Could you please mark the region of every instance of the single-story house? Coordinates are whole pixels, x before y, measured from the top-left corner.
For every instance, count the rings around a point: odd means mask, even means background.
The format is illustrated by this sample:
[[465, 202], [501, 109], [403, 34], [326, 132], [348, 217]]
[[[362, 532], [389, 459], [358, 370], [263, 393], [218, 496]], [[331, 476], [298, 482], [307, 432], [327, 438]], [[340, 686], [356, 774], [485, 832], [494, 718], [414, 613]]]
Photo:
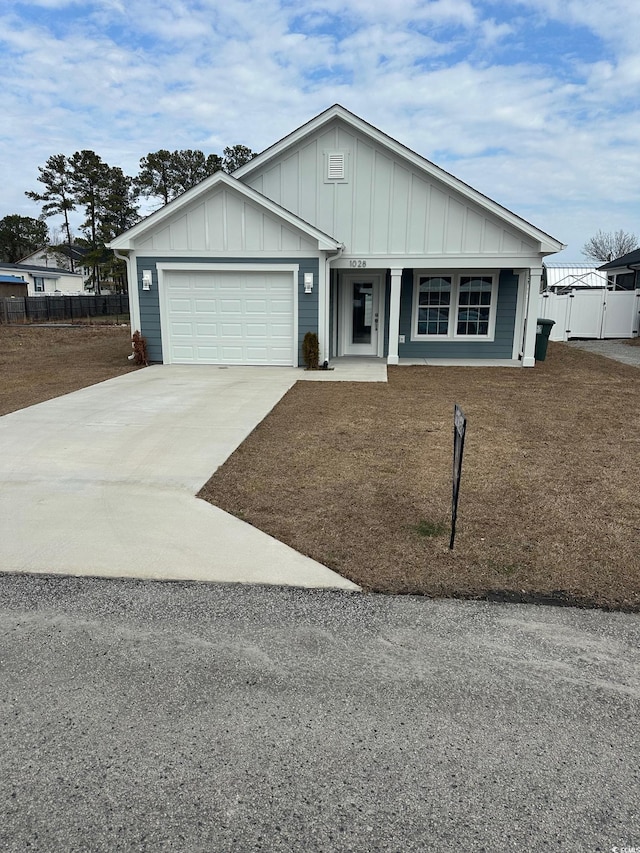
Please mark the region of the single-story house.
[[19, 294], [31, 296], [58, 294], [73, 295], [83, 292], [83, 279], [81, 274], [71, 272], [63, 268], [59, 268], [20, 263], [15, 264], [0, 262], [0, 276], [11, 276], [25, 282], [27, 286], [27, 293]]
[[151, 360], [165, 363], [302, 365], [301, 344], [307, 331], [318, 333], [321, 361], [344, 356], [378, 357], [392, 364], [430, 360], [480, 360], [533, 367], [537, 308], [543, 258], [564, 248], [563, 244], [337, 104], [271, 146], [232, 174], [216, 173], [114, 239], [110, 245], [128, 263], [132, 325], [144, 334]]
[[599, 267], [599, 271], [608, 276], [609, 284], [616, 290], [631, 290], [640, 289], [640, 249], [637, 249]]

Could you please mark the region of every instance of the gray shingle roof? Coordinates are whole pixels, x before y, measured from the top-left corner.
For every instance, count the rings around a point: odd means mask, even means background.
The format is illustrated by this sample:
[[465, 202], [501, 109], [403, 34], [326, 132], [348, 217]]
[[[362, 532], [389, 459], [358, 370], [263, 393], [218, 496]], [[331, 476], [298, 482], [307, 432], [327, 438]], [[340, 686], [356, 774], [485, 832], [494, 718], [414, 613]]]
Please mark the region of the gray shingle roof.
[[72, 273], [68, 270], [64, 268], [59, 268], [26, 264], [16, 264], [0, 262], [0, 269], [5, 270], [9, 269], [26, 272], [63, 274], [66, 275], [81, 275], [78, 273]]
[[640, 265], [640, 249], [637, 249], [601, 266], [597, 269], [604, 270], [612, 270], [620, 268], [628, 267], [631, 265]]

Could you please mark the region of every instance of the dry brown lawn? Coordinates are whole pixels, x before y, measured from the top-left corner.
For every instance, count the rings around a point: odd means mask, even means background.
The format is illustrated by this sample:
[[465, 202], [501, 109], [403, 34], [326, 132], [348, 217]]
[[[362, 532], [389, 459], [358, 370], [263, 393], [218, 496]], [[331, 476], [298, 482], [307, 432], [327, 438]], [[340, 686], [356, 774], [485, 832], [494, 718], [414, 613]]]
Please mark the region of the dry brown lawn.
[[[547, 361], [532, 370], [467, 368], [390, 368], [388, 384], [298, 383], [202, 490], [201, 496], [248, 521], [371, 590], [443, 596], [544, 600], [640, 611], [640, 370], [561, 344], [550, 344]], [[130, 351], [129, 327], [103, 326], [60, 328], [0, 326], [0, 415], [136, 369], [126, 358]], [[452, 415], [454, 401], [461, 405], [469, 418], [455, 551], [448, 550], [451, 491]]]
[[[458, 597], [546, 601], [640, 611], [640, 369], [559, 344], [550, 344], [547, 361], [532, 369], [401, 367], [389, 369], [389, 384], [298, 383], [202, 490], [201, 496], [355, 581], [367, 590]], [[468, 423], [455, 551], [448, 551], [451, 486], [453, 404], [463, 407]]]
[[51, 327], [12, 325], [0, 325], [0, 416], [8, 413], [76, 390], [136, 369], [127, 359], [131, 351], [129, 327], [100, 325], [63, 327]]

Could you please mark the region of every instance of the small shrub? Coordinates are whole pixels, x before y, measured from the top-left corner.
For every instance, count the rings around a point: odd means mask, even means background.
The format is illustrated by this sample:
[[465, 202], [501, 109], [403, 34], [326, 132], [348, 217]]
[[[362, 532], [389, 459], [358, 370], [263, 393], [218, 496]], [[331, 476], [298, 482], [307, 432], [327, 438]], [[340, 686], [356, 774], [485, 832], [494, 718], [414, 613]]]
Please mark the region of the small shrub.
[[132, 336], [133, 360], [135, 365], [148, 365], [147, 350], [146, 340], [139, 331], [135, 331]]
[[317, 334], [313, 332], [307, 332], [304, 337], [302, 347], [302, 351], [303, 359], [307, 369], [314, 370], [318, 369], [319, 363], [319, 343]]

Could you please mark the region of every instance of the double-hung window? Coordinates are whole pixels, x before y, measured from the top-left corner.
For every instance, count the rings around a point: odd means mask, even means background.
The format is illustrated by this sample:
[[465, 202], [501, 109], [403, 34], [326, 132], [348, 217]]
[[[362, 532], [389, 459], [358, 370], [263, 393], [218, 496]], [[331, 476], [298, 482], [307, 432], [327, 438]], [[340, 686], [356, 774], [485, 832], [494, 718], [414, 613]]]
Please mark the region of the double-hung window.
[[448, 336], [451, 308], [452, 276], [420, 276], [417, 285], [417, 336]]
[[34, 292], [44, 292], [45, 288], [44, 277], [34, 276]]
[[493, 273], [472, 274], [436, 273], [417, 273], [414, 286], [414, 310], [412, 334], [412, 340], [445, 339], [476, 339], [493, 340], [495, 329], [495, 320], [497, 297], [497, 275]]

